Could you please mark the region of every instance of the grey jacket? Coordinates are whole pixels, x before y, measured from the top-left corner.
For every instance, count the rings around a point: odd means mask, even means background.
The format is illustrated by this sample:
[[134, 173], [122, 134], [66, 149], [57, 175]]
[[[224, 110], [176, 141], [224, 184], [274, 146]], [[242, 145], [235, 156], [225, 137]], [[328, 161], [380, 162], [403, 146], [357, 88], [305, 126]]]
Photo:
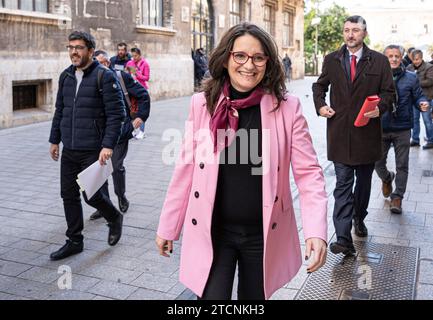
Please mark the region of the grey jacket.
[[433, 65], [424, 61], [423, 62], [418, 69], [415, 69], [414, 65], [412, 64], [407, 67], [407, 70], [416, 72], [417, 75], [420, 83], [420, 85], [424, 94], [429, 100], [433, 100]]

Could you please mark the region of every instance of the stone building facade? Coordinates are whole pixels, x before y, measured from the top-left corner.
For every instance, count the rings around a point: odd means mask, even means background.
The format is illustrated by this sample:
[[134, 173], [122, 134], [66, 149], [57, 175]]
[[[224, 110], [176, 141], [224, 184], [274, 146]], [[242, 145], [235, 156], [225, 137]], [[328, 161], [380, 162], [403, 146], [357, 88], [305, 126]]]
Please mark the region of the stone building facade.
[[[362, 0], [356, 1], [346, 1], [340, 0], [339, 2], [346, 7], [349, 13], [363, 16], [366, 20], [369, 33], [370, 43], [370, 47], [380, 50], [390, 44], [396, 44], [404, 46], [406, 49], [413, 46], [429, 54], [433, 47], [433, 0], [414, 0], [410, 1], [402, 0], [383, 0], [374, 4], [369, 4]], [[430, 55], [425, 58], [430, 62]]]
[[267, 29], [275, 38], [282, 57], [287, 51], [293, 62], [293, 78], [302, 78], [304, 74], [303, 47], [304, 0], [102, 0], [0, 0], [0, 84], [0, 129], [40, 121], [48, 120], [52, 117], [60, 72], [70, 64], [66, 47], [68, 34], [74, 30], [84, 30], [95, 36], [98, 49], [104, 49], [114, 56], [117, 42], [126, 42], [130, 48], [134, 46], [140, 48], [150, 65], [149, 91], [153, 100], [188, 95], [194, 92], [194, 71], [192, 57], [192, 51], [202, 46], [208, 54], [214, 48], [223, 33], [234, 24], [243, 21], [251, 21]]

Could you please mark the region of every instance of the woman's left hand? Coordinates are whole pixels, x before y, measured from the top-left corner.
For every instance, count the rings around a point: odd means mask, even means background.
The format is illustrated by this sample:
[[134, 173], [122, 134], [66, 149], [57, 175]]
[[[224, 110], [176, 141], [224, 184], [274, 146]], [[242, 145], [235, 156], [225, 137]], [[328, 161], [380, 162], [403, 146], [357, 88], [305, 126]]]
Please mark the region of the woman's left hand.
[[312, 251], [314, 252], [313, 257], [313, 259], [307, 269], [308, 273], [316, 271], [325, 264], [326, 260], [327, 248], [326, 242], [323, 240], [319, 238], [310, 238], [305, 241], [307, 242], [306, 243], [305, 260], [308, 260], [311, 256]]

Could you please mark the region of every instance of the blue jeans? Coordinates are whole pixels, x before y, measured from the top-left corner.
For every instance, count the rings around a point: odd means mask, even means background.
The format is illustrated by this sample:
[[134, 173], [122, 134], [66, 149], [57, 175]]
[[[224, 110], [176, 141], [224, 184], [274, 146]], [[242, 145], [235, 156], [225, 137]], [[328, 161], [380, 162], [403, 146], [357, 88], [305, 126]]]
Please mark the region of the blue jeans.
[[429, 143], [433, 143], [433, 123], [431, 117], [431, 109], [425, 112], [421, 112], [418, 108], [414, 107], [413, 108], [413, 124], [414, 124], [412, 132], [412, 141], [416, 142], [420, 142], [419, 134], [420, 136], [420, 123], [419, 119], [421, 113], [424, 124], [426, 130], [427, 142]]

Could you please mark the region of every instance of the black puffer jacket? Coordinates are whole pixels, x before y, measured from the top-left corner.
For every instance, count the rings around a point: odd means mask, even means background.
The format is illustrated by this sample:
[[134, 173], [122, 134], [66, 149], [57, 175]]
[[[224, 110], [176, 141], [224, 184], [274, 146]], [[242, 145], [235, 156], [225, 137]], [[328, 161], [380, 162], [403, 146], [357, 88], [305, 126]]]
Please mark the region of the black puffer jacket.
[[[125, 119], [125, 107], [120, 86], [114, 73], [110, 70], [100, 65], [97, 61], [93, 61], [91, 65], [85, 69], [82, 81], [76, 96], [76, 90], [77, 80], [75, 76], [76, 68], [72, 65], [65, 70], [60, 77], [56, 103], [56, 109], [53, 120], [49, 142], [55, 144], [62, 142], [65, 148], [75, 150], [98, 150], [104, 147], [112, 149], [117, 144], [121, 131], [122, 124]], [[104, 70], [100, 84], [101, 93], [98, 89], [98, 70]]]
[[[129, 98], [135, 98], [137, 102], [138, 108], [136, 115], [138, 117], [144, 122], [148, 119], [150, 112], [150, 98], [148, 92], [138, 81], [134, 80], [130, 74], [123, 71], [117, 71], [112, 70], [117, 73], [117, 77], [119, 77], [119, 72], [122, 78], [125, 85], [126, 90], [128, 94]], [[130, 114], [130, 110], [127, 106], [126, 110], [126, 120], [123, 126], [121, 135], [119, 139], [119, 143], [121, 143], [132, 138], [133, 137], [132, 133], [134, 129], [132, 124], [133, 118], [132, 120]], [[122, 92], [124, 100], [126, 107], [127, 105], [126, 98]]]

